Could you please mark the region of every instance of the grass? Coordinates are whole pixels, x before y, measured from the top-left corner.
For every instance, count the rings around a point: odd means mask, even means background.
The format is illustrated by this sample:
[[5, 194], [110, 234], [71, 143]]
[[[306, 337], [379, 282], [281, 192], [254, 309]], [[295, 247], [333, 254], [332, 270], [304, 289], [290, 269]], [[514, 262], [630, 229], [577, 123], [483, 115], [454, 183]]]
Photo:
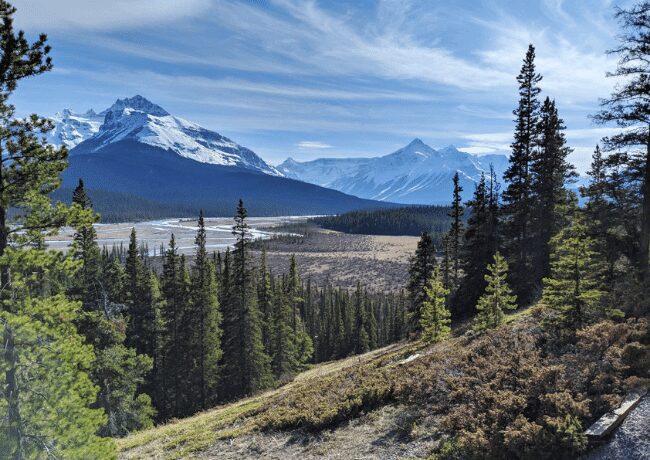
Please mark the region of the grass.
[[[202, 455], [202, 451], [216, 452], [220, 455], [251, 453], [246, 446], [237, 452], [218, 440], [230, 439], [241, 447], [252, 439], [244, 435], [255, 434], [260, 456], [269, 442], [285, 436], [281, 449], [291, 448], [291, 432], [312, 439], [347, 430], [350, 436], [360, 436], [353, 426], [370, 421], [370, 415], [401, 407], [406, 409], [409, 422], [407, 432], [417, 437], [426, 433], [427, 445], [445, 458], [455, 457], [446, 448], [480, 456], [521, 458], [522, 453], [549, 452], [559, 449], [577, 453], [584, 449], [583, 428], [618, 401], [626, 388], [647, 377], [645, 361], [650, 337], [646, 320], [604, 321], [579, 331], [574, 344], [546, 347], [551, 337], [539, 327], [541, 310], [535, 307], [507, 315], [504, 326], [480, 334], [470, 333], [453, 337], [432, 346], [426, 346], [419, 342], [402, 342], [358, 356], [315, 366], [282, 387], [181, 420], [135, 434], [117, 441], [122, 458], [185, 458]], [[327, 447], [317, 441], [310, 445], [310, 453], [329, 448], [341, 453], [352, 447], [349, 439]], [[388, 431], [354, 440], [368, 446], [380, 435], [389, 436]], [[630, 353], [631, 345], [646, 351], [642, 353]], [[419, 357], [404, 364], [403, 359], [418, 353]]]
[[[316, 387], [313, 382], [318, 382], [319, 386], [328, 381], [333, 381], [337, 375], [365, 365], [380, 366], [388, 362], [394, 362], [417, 351], [422, 346], [417, 343], [399, 343], [358, 356], [351, 357], [341, 360], [320, 364], [296, 376], [294, 380], [283, 386], [240, 401], [215, 408], [185, 419], [171, 421], [164, 425], [130, 435], [116, 441], [121, 458], [130, 459], [158, 458], [171, 459], [186, 458], [209, 447], [218, 440], [235, 438], [253, 431], [264, 430], [280, 426], [276, 403], [292, 395], [301, 394], [305, 388]], [[288, 425], [294, 425], [292, 416], [297, 416], [299, 412], [289, 412], [282, 420]]]

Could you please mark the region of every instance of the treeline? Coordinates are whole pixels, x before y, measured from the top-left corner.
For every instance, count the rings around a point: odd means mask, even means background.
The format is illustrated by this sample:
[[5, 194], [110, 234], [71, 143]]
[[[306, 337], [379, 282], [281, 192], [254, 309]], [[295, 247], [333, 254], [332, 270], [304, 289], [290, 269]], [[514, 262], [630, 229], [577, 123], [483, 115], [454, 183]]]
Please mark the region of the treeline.
[[[70, 298], [81, 300], [85, 319], [78, 324], [78, 331], [103, 359], [97, 361], [91, 375], [105, 376], [110, 368], [111, 377], [94, 380], [101, 390], [98, 403], [110, 417], [111, 423], [101, 429], [101, 435], [120, 436], [151, 423], [152, 418], [158, 421], [187, 416], [221, 402], [245, 396], [287, 380], [310, 364], [365, 352], [404, 337], [405, 296], [401, 295], [370, 294], [360, 285], [352, 292], [329, 285], [319, 289], [301, 281], [294, 257], [287, 261], [287, 273], [275, 277], [267, 267], [265, 249], [258, 264], [251, 252], [252, 237], [246, 221], [247, 211], [240, 200], [233, 229], [236, 240], [233, 251], [208, 254], [203, 214], [199, 216], [195, 255], [191, 264], [179, 253], [173, 235], [167, 248], [162, 251], [163, 263], [160, 275], [154, 269], [145, 244], [139, 244], [133, 229], [128, 248], [99, 249], [93, 227], [86, 225], [76, 228], [73, 258], [82, 262], [80, 273], [69, 293]], [[73, 196], [73, 203], [84, 211], [92, 210], [81, 180]], [[121, 400], [116, 394], [129, 396]]]
[[442, 237], [449, 228], [450, 220], [448, 215], [450, 208], [446, 206], [407, 206], [398, 208], [361, 211], [354, 211], [334, 216], [317, 217], [310, 220], [325, 228], [347, 233], [381, 235], [405, 235], [418, 236], [425, 232], [433, 236], [434, 240], [441, 241]]
[[[196, 209], [187, 205], [161, 202], [149, 200], [132, 194], [93, 189], [87, 191], [93, 202], [93, 210], [100, 214], [102, 223], [142, 221], [175, 217], [195, 217]], [[60, 202], [70, 206], [73, 188], [60, 187], [49, 194], [54, 203]], [[212, 216], [230, 216], [232, 208], [224, 206], [213, 211], [216, 211]]]
[[460, 197], [462, 190], [455, 175], [449, 229], [443, 239], [441, 261], [436, 260], [436, 244], [428, 233], [422, 235], [411, 264], [409, 286], [409, 331], [420, 333], [430, 341], [440, 340], [449, 333], [450, 316], [456, 319], [473, 317], [476, 330], [501, 325], [507, 311], [540, 302], [551, 316], [544, 324], [562, 336], [575, 337], [576, 332], [597, 319], [621, 317], [625, 314], [647, 314], [650, 300], [649, 250], [650, 242], [650, 150], [648, 146], [650, 113], [643, 101], [647, 95], [640, 82], [646, 77], [637, 66], [642, 54], [640, 34], [650, 26], [644, 13], [650, 6], [645, 4], [618, 14], [631, 31], [620, 51], [623, 60], [615, 74], [629, 76], [611, 98], [603, 102], [603, 109], [594, 119], [603, 122], [616, 122], [625, 128], [618, 134], [603, 140], [608, 156], [596, 145], [589, 175], [592, 181], [580, 190], [587, 202], [580, 208], [575, 194], [568, 187], [577, 176], [567, 157], [573, 150], [566, 145], [564, 125], [555, 102], [548, 97], [541, 100], [539, 84], [543, 77], [535, 69], [535, 48], [530, 44], [518, 77], [520, 101], [514, 112], [516, 124], [509, 167], [504, 176], [505, 188], [502, 192], [493, 170], [480, 178], [471, 200], [463, 204]]

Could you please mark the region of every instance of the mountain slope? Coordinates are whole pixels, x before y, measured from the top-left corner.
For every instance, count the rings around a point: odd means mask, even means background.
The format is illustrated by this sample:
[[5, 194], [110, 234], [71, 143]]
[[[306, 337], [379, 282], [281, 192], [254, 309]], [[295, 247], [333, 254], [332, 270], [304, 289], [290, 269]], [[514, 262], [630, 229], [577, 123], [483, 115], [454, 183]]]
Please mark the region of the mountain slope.
[[83, 114], [77, 114], [68, 109], [64, 109], [63, 111], [55, 114], [51, 119], [56, 127], [48, 133], [47, 138], [48, 143], [57, 146], [65, 145], [68, 149], [72, 149], [85, 140], [90, 138], [96, 134], [99, 130], [104, 121], [105, 113], [96, 114], [92, 108]]
[[[81, 176], [84, 180], [87, 188], [133, 195], [168, 208], [194, 209], [196, 214], [200, 208], [209, 216], [231, 216], [238, 199], [243, 198], [251, 215], [306, 215], [339, 213], [351, 210], [391, 206], [391, 204], [362, 199], [333, 190], [294, 180], [250, 170], [246, 168], [201, 163], [178, 155], [173, 152], [129, 139], [124, 139], [87, 153], [79, 153], [76, 149], [88, 147], [92, 139], [82, 144], [71, 152], [69, 166], [63, 174], [64, 187], [73, 187]], [[138, 214], [138, 209], [134, 208], [132, 213], [126, 213], [124, 218]]]
[[[70, 147], [69, 168], [63, 173], [64, 187], [73, 189], [79, 178], [83, 178], [88, 189], [95, 190], [100, 198], [98, 211], [103, 212], [112, 219], [134, 219], [173, 211], [178, 216], [186, 216], [190, 208], [195, 215], [201, 209], [211, 216], [230, 216], [238, 199], [242, 197], [253, 215], [328, 214], [390, 205], [362, 199], [333, 190], [286, 178], [252, 151], [217, 133], [172, 115], [163, 108], [140, 96], [130, 98], [119, 99], [110, 107], [99, 114], [90, 111], [83, 115], [74, 115], [69, 110], [55, 117], [56, 128], [52, 138], [53, 143]], [[118, 213], [114, 212], [115, 200], [124, 199]]]
[[[215, 132], [206, 129], [192, 122], [173, 116], [164, 109], [141, 96], [137, 95], [131, 98], [119, 99], [109, 108], [102, 112], [104, 117], [103, 122], [95, 132], [76, 145], [71, 155], [90, 154], [96, 153], [120, 141], [133, 141], [162, 149], [201, 163], [236, 167], [277, 176], [281, 175], [276, 169], [270, 166], [252, 151]], [[58, 125], [57, 129], [64, 131], [63, 125]], [[72, 119], [64, 120], [69, 123]]]
[[320, 159], [301, 163], [289, 158], [276, 168], [286, 176], [327, 187], [368, 199], [387, 201], [409, 204], [446, 204], [450, 201], [453, 175], [458, 171], [461, 184], [465, 190], [464, 197], [469, 198], [482, 172], [487, 173], [492, 163], [499, 178], [507, 166], [507, 157], [500, 155], [492, 155], [481, 157], [461, 152], [451, 146], [437, 151], [416, 138], [408, 145], [391, 154], [380, 157], [368, 158], [334, 159]]

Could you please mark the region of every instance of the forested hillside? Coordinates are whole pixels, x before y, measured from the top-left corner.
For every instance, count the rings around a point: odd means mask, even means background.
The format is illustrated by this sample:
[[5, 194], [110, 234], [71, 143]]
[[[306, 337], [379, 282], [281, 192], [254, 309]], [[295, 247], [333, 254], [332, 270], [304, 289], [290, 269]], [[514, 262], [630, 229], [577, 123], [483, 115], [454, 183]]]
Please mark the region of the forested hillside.
[[379, 235], [404, 235], [419, 236], [424, 232], [430, 233], [437, 241], [441, 241], [442, 236], [448, 229], [450, 221], [449, 214], [450, 210], [449, 206], [410, 206], [393, 209], [381, 209], [361, 211], [354, 211], [334, 216], [328, 216], [313, 218], [312, 221], [325, 228], [348, 233]]

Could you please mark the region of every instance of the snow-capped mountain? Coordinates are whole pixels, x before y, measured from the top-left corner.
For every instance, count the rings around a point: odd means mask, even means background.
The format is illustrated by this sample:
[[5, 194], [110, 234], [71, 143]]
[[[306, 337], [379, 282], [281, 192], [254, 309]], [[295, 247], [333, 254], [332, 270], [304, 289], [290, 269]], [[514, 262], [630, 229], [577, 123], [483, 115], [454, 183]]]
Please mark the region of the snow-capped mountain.
[[470, 198], [475, 184], [479, 179], [482, 172], [488, 173], [491, 163], [494, 167], [496, 174], [500, 179], [507, 166], [508, 160], [505, 155], [495, 155], [477, 156], [462, 152], [451, 146], [438, 150], [433, 149], [419, 139], [415, 139], [406, 146], [388, 155], [370, 158], [319, 159], [306, 162], [298, 162], [290, 158], [276, 168], [287, 177], [312, 183], [364, 198], [408, 204], [448, 204], [451, 199], [453, 175], [458, 171], [464, 191], [463, 195], [465, 199]]
[[48, 142], [56, 146], [65, 145], [68, 149], [72, 149], [85, 140], [91, 137], [97, 133], [104, 121], [104, 113], [97, 114], [92, 109], [83, 114], [78, 114], [74, 113], [69, 109], [64, 109], [62, 112], [58, 112], [51, 118], [55, 125], [55, 129], [49, 132], [47, 136]]
[[206, 129], [195, 123], [173, 116], [164, 109], [141, 96], [137, 95], [131, 98], [118, 99], [112, 106], [98, 114], [91, 110], [83, 115], [75, 115], [68, 110], [53, 117], [56, 126], [51, 136], [50, 142], [57, 145], [64, 144], [73, 149], [70, 155], [83, 154], [91, 154], [115, 147], [118, 143], [135, 142], [164, 150], [201, 163], [242, 168], [276, 176], [282, 175], [252, 151], [213, 131]]
[[[243, 199], [251, 215], [269, 215], [330, 214], [365, 208], [392, 205], [363, 199], [312, 184], [287, 178], [266, 163], [252, 151], [217, 133], [172, 115], [161, 107], [140, 96], [119, 100], [100, 114], [102, 118], [97, 129], [75, 129], [78, 135], [58, 138], [59, 143], [73, 139], [76, 144], [70, 151], [69, 166], [63, 173], [63, 196], [69, 196], [81, 177], [99, 212], [105, 211], [140, 218], [149, 215], [147, 209], [157, 209], [156, 213], [170, 212], [169, 218], [175, 215], [196, 215], [202, 209], [208, 216], [231, 216], [238, 199]], [[90, 113], [83, 116], [70, 114], [66, 117], [60, 117], [57, 132], [73, 132], [72, 127], [78, 128], [76, 123], [93, 118]]]

